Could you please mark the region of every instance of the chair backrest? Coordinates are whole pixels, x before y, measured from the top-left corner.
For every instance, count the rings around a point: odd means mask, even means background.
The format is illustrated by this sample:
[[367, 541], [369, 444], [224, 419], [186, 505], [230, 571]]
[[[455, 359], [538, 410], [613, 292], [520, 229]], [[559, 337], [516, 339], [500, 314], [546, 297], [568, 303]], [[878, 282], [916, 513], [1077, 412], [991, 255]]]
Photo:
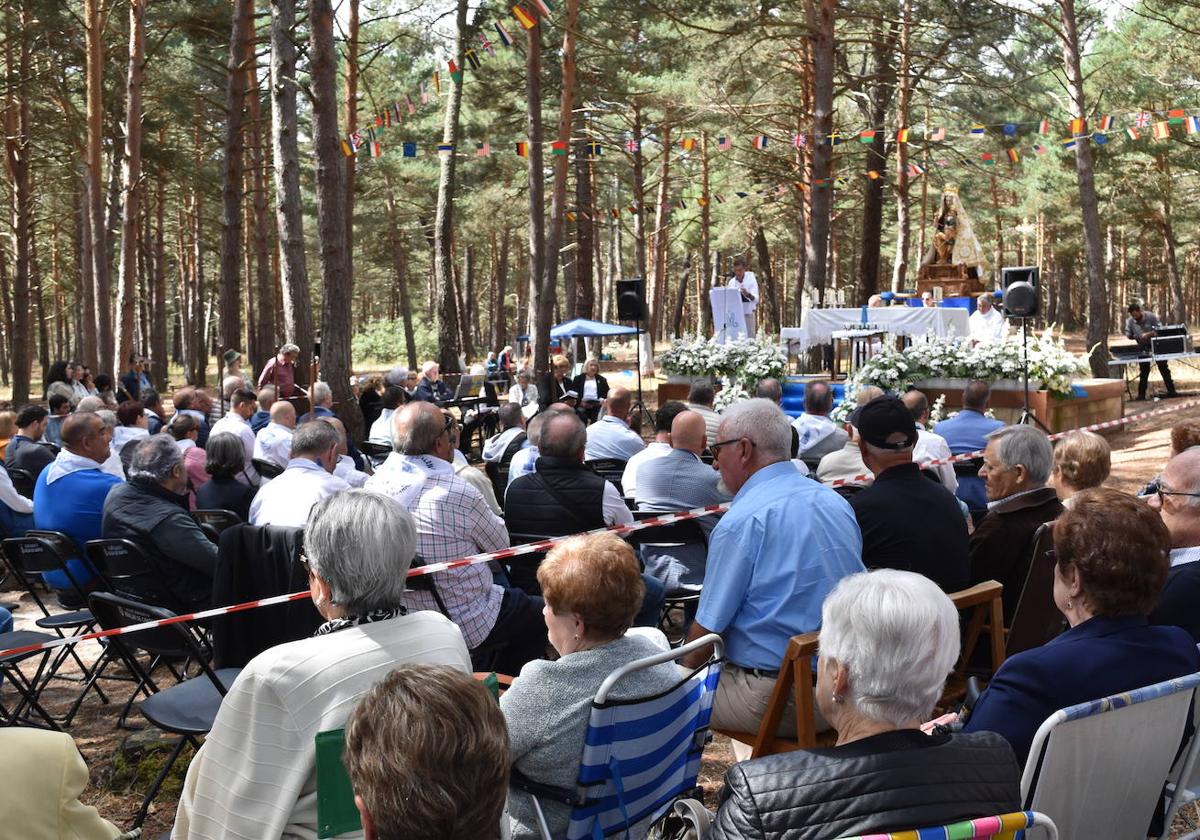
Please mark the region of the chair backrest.
[[1054, 569], [1055, 562], [1051, 553], [1053, 546], [1053, 523], [1045, 523], [1039, 526], [1034, 536], [1031, 560], [1009, 629], [1006, 646], [1006, 655], [1010, 657], [1017, 653], [1043, 645], [1062, 632], [1064, 620], [1054, 601], [1053, 591]]
[[[541, 590], [536, 578], [537, 568], [548, 552], [543, 550], [530, 552], [507, 558], [503, 562], [508, 570], [510, 581], [513, 585], [533, 595], [541, 595]], [[550, 535], [517, 533], [510, 530], [509, 535], [510, 546], [515, 547], [548, 539]]]
[[1055, 712], [1038, 728], [1022, 775], [1021, 790], [1024, 806], [1048, 815], [1053, 819], [1065, 837], [1144, 837], [1163, 790], [1164, 783], [1180, 747], [1200, 681], [1200, 674], [1194, 674], [1069, 707]]
[[1058, 830], [1053, 820], [1047, 815], [1034, 811], [1024, 811], [972, 819], [947, 825], [887, 833], [877, 833], [841, 838], [841, 840], [913, 840], [917, 838], [954, 838], [958, 840], [986, 840], [998, 837], [1011, 838], [1023, 831], [1025, 839], [1042, 838], [1046, 840], [1058, 840]]
[[275, 478], [281, 474], [285, 470], [273, 461], [260, 458], [253, 458], [252, 463], [257, 472], [262, 476], [266, 478]]
[[[601, 685], [593, 701], [577, 783], [584, 804], [573, 807], [567, 833], [568, 840], [582, 840], [593, 837], [597, 827], [604, 836], [622, 830], [646, 818], [655, 819], [667, 811], [675, 797], [696, 786], [703, 749], [707, 742], [712, 705], [722, 665], [723, 646], [718, 635], [711, 633], [683, 647], [630, 663], [611, 673]], [[712, 644], [715, 651], [707, 663], [679, 682], [672, 690], [649, 698], [629, 700], [609, 700], [609, 694], [628, 674], [674, 660]]]
[[[227, 694], [224, 685], [216, 676], [190, 625], [184, 621], [176, 624], [124, 633], [109, 638], [111, 643], [116, 644], [125, 655], [127, 664], [132, 660], [132, 667], [138, 667], [133, 651], [141, 650], [156, 656], [168, 658], [186, 658], [196, 662], [221, 695]], [[107, 630], [128, 627], [142, 623], [175, 617], [176, 613], [166, 609], [105, 592], [92, 592], [88, 597], [89, 607], [101, 628]]]
[[88, 541], [85, 546], [87, 556], [111, 584], [114, 591], [136, 599], [145, 606], [152, 605], [160, 608], [175, 609], [179, 612], [188, 611], [168, 589], [157, 565], [152, 556], [136, 543], [128, 539], [101, 539]]
[[[663, 546], [696, 545], [707, 546], [707, 537], [699, 519], [691, 519], [660, 525], [652, 526], [627, 534], [624, 539], [635, 547], [646, 546]], [[664, 512], [650, 512], [636, 511], [635, 520], [641, 521], [658, 516], [664, 515]]]
[[11, 566], [20, 573], [30, 573], [63, 572], [81, 601], [85, 598], [85, 593], [66, 562], [72, 558], [78, 556], [78, 548], [75, 542], [64, 533], [56, 531], [29, 530], [24, 537], [8, 538], [3, 541], [5, 554]]
[[622, 480], [627, 461], [618, 459], [606, 458], [586, 461], [587, 465], [615, 486], [619, 494], [624, 495]]
[[961, 478], [977, 478], [983, 463], [983, 457], [976, 458], [953, 462], [953, 467], [956, 477]]
[[866, 489], [864, 486], [855, 484], [847, 484], [845, 485], [840, 485], [832, 488], [836, 493], [844, 498], [848, 498]]
[[361, 451], [375, 462], [380, 462], [388, 457], [393, 450], [391, 445], [368, 441], [364, 441], [358, 445]]
[[36, 477], [26, 470], [12, 467], [8, 467], [7, 470], [16, 491], [19, 495], [32, 500], [34, 492], [34, 487], [36, 483]]
[[226, 529], [235, 525], [242, 524], [243, 520], [238, 515], [232, 511], [221, 509], [213, 509], [207, 510], [202, 509], [191, 511], [192, 518], [200, 525], [210, 526], [218, 535]]

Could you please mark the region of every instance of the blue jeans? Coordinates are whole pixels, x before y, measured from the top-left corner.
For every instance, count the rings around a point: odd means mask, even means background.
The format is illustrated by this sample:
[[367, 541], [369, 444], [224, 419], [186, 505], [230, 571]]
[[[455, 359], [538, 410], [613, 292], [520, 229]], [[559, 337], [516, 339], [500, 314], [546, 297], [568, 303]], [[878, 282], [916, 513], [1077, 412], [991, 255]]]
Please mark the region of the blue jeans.
[[29, 530], [34, 528], [34, 519], [32, 514], [15, 512], [5, 504], [0, 503], [0, 531], [7, 538], [23, 537]]
[[657, 627], [665, 594], [665, 587], [659, 580], [644, 572], [642, 576], [645, 586], [645, 594], [641, 609], [634, 619], [633, 626]]

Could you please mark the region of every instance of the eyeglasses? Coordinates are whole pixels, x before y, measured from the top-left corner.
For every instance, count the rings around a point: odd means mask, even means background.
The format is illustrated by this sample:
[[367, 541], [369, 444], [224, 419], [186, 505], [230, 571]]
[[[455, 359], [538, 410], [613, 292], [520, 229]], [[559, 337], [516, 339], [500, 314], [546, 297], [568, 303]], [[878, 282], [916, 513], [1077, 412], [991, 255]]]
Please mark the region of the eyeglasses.
[[1165, 497], [1170, 496], [1174, 496], [1196, 498], [1200, 498], [1200, 493], [1192, 493], [1171, 491], [1163, 489], [1161, 483], [1155, 488], [1154, 492], [1158, 497], [1161, 506], [1165, 503]]
[[748, 438], [743, 437], [741, 438], [728, 439], [723, 441], [719, 441], [709, 445], [709, 449], [712, 453], [715, 460], [719, 459], [719, 451], [721, 447], [745, 440], [750, 444], [751, 448], [756, 447], [756, 443]]

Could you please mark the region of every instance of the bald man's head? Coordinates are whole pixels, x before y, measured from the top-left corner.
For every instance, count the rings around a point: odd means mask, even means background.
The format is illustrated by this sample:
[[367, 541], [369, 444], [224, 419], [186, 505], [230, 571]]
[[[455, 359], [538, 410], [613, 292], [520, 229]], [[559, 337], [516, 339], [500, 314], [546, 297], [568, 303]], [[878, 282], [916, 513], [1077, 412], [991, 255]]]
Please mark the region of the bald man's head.
[[616, 386], [609, 389], [607, 400], [607, 413], [619, 419], [624, 420], [628, 418], [632, 403], [632, 396], [629, 390], [623, 387]]
[[342, 421], [336, 417], [323, 417], [318, 419], [328, 424], [336, 430], [339, 436], [338, 455], [344, 455], [348, 454], [346, 429]]
[[687, 450], [699, 456], [706, 447], [706, 424], [704, 419], [700, 414], [690, 411], [686, 411], [677, 415], [672, 423], [671, 432], [671, 444], [673, 449]]
[[272, 404], [270, 411], [270, 421], [289, 428], [295, 428], [297, 418], [294, 406], [289, 402], [285, 400], [279, 400]]
[[583, 424], [573, 412], [555, 413], [542, 427], [538, 445], [539, 455], [571, 460], [583, 461], [586, 444], [586, 431]]

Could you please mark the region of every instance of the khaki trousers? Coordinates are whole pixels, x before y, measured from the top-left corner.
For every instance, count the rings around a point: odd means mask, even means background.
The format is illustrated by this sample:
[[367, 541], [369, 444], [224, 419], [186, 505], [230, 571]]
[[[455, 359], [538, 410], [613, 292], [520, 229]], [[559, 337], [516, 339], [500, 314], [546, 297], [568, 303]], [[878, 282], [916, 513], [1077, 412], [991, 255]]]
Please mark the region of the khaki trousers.
[[[756, 676], [738, 668], [726, 664], [723, 668], [714, 701], [711, 722], [713, 727], [723, 729], [753, 733], [757, 732], [767, 709], [776, 682], [775, 678]], [[794, 737], [796, 733], [796, 715], [794, 697], [790, 696], [776, 734], [786, 737]], [[740, 761], [748, 759], [752, 750], [752, 745], [733, 740], [733, 749], [736, 759]], [[830, 728], [816, 704], [814, 696], [814, 711], [817, 733]]]

